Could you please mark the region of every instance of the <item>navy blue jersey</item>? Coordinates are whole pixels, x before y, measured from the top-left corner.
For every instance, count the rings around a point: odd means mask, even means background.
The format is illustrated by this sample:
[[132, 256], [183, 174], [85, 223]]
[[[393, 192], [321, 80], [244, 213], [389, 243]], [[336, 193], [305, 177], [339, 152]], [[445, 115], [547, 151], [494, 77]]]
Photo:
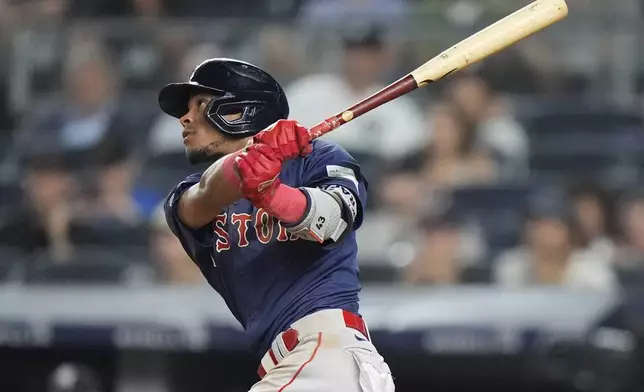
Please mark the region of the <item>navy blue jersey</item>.
[[[249, 201], [242, 199], [227, 207], [207, 226], [193, 230], [181, 224], [177, 212], [178, 200], [184, 191], [200, 180], [200, 174], [193, 174], [175, 187], [166, 200], [165, 211], [168, 225], [181, 242], [185, 250], [201, 270], [211, 286], [221, 295], [236, 318], [243, 326], [252, 349], [260, 355], [264, 354], [277, 334], [285, 330], [295, 321], [313, 312], [324, 309], [342, 309], [358, 313], [358, 294], [361, 289], [358, 276], [356, 236], [353, 231], [337, 244], [324, 245], [290, 235], [278, 220], [264, 210], [255, 208]], [[361, 174], [358, 163], [339, 145], [317, 140], [313, 142], [312, 153], [304, 158], [298, 158], [284, 162], [280, 177], [283, 183], [292, 187], [323, 187], [331, 185], [341, 186], [352, 192], [358, 201], [358, 213], [354, 223], [354, 230], [362, 224], [363, 207], [366, 203], [368, 183]]]

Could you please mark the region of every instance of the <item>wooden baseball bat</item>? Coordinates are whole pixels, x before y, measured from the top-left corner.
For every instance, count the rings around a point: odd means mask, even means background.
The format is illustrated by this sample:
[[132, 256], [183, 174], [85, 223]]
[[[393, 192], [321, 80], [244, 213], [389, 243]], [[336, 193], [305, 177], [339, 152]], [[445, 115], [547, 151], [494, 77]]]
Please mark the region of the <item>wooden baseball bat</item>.
[[565, 0], [537, 0], [469, 37], [441, 53], [407, 75], [376, 93], [347, 109], [309, 129], [311, 140], [315, 139], [364, 114], [392, 100], [430, 83], [437, 81], [454, 72], [462, 69], [500, 51], [537, 32], [565, 18], [568, 14], [568, 7]]

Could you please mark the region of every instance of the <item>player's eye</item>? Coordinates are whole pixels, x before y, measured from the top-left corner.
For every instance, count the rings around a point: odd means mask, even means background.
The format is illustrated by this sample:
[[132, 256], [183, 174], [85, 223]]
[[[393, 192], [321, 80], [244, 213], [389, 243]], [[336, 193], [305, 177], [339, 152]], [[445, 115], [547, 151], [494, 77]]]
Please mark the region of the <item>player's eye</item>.
[[195, 102], [197, 108], [200, 110], [204, 109], [208, 103], [208, 99], [204, 98], [197, 98]]

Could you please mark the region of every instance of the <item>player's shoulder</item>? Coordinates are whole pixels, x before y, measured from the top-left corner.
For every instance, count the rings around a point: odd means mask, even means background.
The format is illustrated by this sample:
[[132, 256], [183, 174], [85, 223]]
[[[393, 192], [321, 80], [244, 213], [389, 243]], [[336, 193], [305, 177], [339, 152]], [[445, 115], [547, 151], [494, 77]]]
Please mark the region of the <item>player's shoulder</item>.
[[312, 152], [304, 158], [301, 158], [301, 172], [305, 178], [324, 178], [328, 179], [335, 178], [344, 178], [348, 179], [357, 185], [361, 182], [366, 182], [359, 164], [343, 147], [334, 142], [321, 139], [316, 139], [312, 144]]
[[340, 145], [332, 141], [321, 139], [317, 139], [312, 142], [312, 151], [309, 157], [314, 159], [317, 158], [339, 159], [351, 161], [357, 163], [351, 154]]
[[165, 204], [165, 209], [172, 207], [173, 203], [179, 198], [184, 191], [200, 181], [201, 177], [201, 173], [194, 173], [187, 176], [173, 187], [169, 193], [166, 197]]
[[193, 173], [188, 175], [182, 180], [174, 187], [174, 190], [189, 187], [199, 182], [201, 179], [202, 174], [200, 173]]

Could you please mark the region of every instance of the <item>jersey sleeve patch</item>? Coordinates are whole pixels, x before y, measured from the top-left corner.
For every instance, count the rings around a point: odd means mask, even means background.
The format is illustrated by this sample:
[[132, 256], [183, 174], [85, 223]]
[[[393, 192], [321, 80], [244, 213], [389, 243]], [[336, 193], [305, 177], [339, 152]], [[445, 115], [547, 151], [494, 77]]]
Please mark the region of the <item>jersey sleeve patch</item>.
[[357, 190], [359, 187], [359, 183], [356, 175], [353, 169], [346, 167], [338, 165], [326, 165], [326, 170], [328, 178], [341, 178], [346, 179], [354, 183]]

